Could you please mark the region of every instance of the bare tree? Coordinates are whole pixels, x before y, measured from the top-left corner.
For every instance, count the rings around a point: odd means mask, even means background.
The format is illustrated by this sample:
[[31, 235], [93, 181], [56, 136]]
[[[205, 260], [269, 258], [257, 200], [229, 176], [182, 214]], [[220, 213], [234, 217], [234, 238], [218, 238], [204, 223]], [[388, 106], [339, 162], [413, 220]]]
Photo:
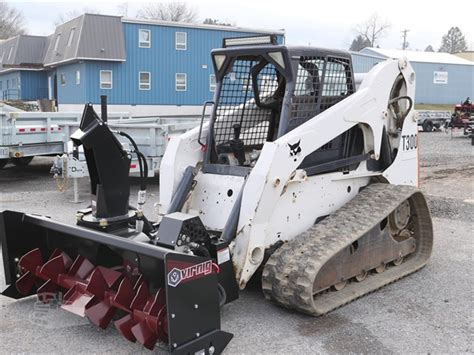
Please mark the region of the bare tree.
[[58, 15], [54, 21], [54, 25], [56, 26], [60, 25], [85, 13], [94, 14], [100, 14], [100, 11], [99, 11], [95, 9], [84, 7], [81, 12], [81, 10], [77, 10], [75, 9]]
[[198, 14], [196, 9], [192, 7], [189, 7], [186, 3], [182, 2], [171, 2], [167, 3], [150, 3], [146, 5], [137, 13], [137, 17], [148, 19], [162, 20], [166, 21], [179, 22], [185, 22], [192, 23], [197, 21]]
[[451, 27], [446, 35], [443, 36], [442, 39], [441, 47], [439, 48], [439, 52], [456, 53], [464, 51], [468, 49], [465, 38], [461, 30], [457, 27]]
[[16, 9], [9, 6], [5, 1], [0, 1], [0, 39], [6, 39], [14, 36], [20, 34], [26, 33], [24, 26], [24, 17], [22, 13]]
[[126, 17], [128, 17], [129, 9], [129, 4], [128, 2], [124, 2], [119, 4], [115, 7], [117, 7], [117, 11], [118, 15]]
[[358, 24], [355, 28], [355, 32], [364, 38], [369, 42], [371, 47], [375, 47], [377, 41], [381, 38], [385, 37], [388, 33], [392, 25], [387, 21], [382, 20], [378, 15], [379, 14], [374, 13], [369, 19], [362, 23]]

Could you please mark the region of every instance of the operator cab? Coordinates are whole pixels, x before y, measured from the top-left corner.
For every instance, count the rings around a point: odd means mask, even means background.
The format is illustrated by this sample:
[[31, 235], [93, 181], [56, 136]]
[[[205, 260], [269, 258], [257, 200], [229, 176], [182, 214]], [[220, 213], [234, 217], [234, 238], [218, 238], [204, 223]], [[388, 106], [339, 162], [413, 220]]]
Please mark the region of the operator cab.
[[[308, 47], [291, 47], [275, 44], [259, 45], [253, 46], [249, 45], [223, 48], [212, 51], [217, 87], [215, 97], [215, 105], [211, 119], [203, 170], [210, 172], [225, 171], [226, 174], [244, 174], [255, 165], [265, 142], [274, 141], [355, 92], [354, 80], [350, 54], [347, 52]], [[316, 151], [305, 159], [302, 165], [325, 162], [342, 158], [354, 144], [361, 145], [355, 133], [347, 132], [322, 147], [320, 152]]]

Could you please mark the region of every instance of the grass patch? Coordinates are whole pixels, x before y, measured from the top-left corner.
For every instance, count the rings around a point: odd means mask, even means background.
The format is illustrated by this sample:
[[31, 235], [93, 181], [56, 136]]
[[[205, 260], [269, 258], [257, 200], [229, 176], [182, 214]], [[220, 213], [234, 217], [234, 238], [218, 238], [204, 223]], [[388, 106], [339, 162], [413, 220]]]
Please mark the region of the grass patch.
[[454, 111], [454, 104], [415, 104], [415, 109], [418, 110], [429, 110], [448, 111]]

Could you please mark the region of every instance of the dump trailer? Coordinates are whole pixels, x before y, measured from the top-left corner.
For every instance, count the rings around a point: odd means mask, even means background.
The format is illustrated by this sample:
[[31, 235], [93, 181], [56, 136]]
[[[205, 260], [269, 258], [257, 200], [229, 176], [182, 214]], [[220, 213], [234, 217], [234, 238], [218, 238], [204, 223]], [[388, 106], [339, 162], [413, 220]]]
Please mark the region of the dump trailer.
[[[4, 211], [0, 218], [0, 229], [7, 288], [3, 293], [7, 297], [20, 298], [36, 293], [45, 303], [62, 292], [62, 308], [89, 319], [103, 329], [111, 322], [124, 337], [151, 349], [158, 344], [174, 354], [220, 354], [233, 336], [220, 328], [221, 306], [235, 300], [251, 279], [260, 275], [263, 292], [266, 298], [284, 307], [316, 316], [324, 314], [414, 272], [425, 265], [431, 254], [433, 239], [432, 222], [425, 198], [418, 188], [418, 166], [417, 122], [414, 112], [415, 73], [406, 59], [382, 61], [368, 73], [356, 92], [350, 54], [344, 51], [280, 45], [259, 38], [255, 46], [248, 41], [227, 42], [224, 48], [212, 50], [217, 87], [209, 122], [170, 140], [161, 164], [159, 214], [148, 219], [143, 212], [146, 195], [146, 181], [142, 178], [137, 206], [129, 206], [128, 172], [131, 156], [124, 151], [114, 132], [95, 113], [91, 105], [86, 106], [80, 127], [70, 138], [84, 149], [91, 180], [91, 204], [77, 213], [77, 226], [64, 225], [47, 218], [20, 212]], [[142, 176], [146, 176], [146, 164], [142, 164]]]

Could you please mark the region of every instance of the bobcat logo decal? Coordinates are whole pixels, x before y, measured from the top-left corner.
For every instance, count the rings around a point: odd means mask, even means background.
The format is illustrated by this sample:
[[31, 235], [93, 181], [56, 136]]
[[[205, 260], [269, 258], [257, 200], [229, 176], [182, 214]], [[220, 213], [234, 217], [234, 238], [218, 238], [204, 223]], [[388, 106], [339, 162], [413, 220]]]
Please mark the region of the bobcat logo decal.
[[302, 151], [300, 145], [301, 140], [298, 141], [298, 142], [294, 144], [289, 144], [288, 142], [288, 145], [290, 149], [290, 157], [294, 157], [294, 161], [296, 162], [297, 161], [297, 157], [301, 152]]

